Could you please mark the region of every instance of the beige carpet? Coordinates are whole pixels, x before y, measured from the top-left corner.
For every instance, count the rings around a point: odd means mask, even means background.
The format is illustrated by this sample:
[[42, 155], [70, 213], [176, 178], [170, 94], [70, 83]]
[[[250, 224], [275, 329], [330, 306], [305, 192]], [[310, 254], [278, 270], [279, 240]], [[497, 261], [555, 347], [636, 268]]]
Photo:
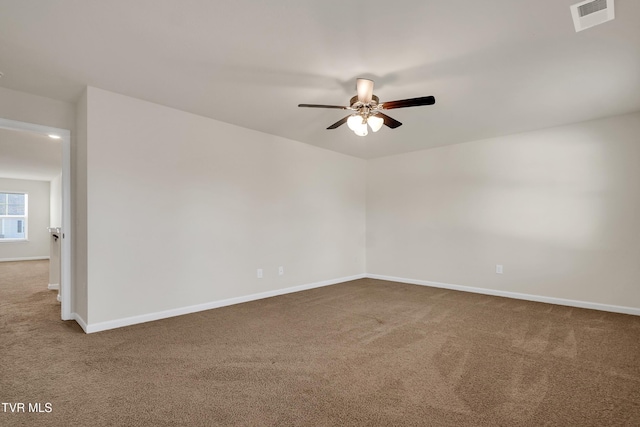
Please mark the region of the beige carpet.
[[308, 426], [544, 426], [640, 426], [640, 317], [615, 314], [366, 279], [86, 336], [74, 322], [61, 322], [55, 292], [47, 290], [47, 261], [18, 263], [0, 263], [0, 401], [10, 403], [52, 403], [52, 413], [0, 413], [1, 426], [173, 426], [177, 425]]

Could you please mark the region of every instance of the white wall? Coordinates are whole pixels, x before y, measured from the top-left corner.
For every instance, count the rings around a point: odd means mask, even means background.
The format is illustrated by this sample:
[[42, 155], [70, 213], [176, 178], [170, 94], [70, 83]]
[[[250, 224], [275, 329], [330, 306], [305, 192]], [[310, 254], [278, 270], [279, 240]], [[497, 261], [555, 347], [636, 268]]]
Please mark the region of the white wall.
[[[246, 129], [143, 101], [88, 87], [87, 100], [87, 151], [88, 323], [92, 324], [365, 273], [365, 161], [282, 138]], [[264, 268], [264, 279], [256, 279], [256, 268]], [[285, 266], [285, 276], [277, 276], [278, 266]]]
[[69, 103], [39, 96], [29, 94], [0, 87], [0, 118], [13, 120], [70, 130], [73, 132], [75, 125], [75, 109], [74, 105]]
[[62, 227], [62, 173], [50, 181], [50, 227]]
[[49, 233], [47, 229], [49, 225], [49, 215], [50, 211], [49, 200], [49, 182], [45, 181], [23, 180], [0, 178], [0, 192], [20, 192], [28, 194], [27, 241], [5, 242], [0, 242], [0, 261], [27, 259], [45, 258], [49, 257]]
[[[468, 286], [627, 307], [640, 308], [640, 113], [628, 115], [377, 159], [368, 162], [367, 195], [367, 273]], [[495, 264], [504, 264], [504, 275], [495, 274]]]
[[85, 90], [79, 99], [76, 108], [76, 134], [74, 139], [75, 143], [71, 145], [72, 169], [71, 174], [73, 201], [72, 215], [73, 223], [72, 258], [73, 283], [71, 296], [73, 313], [80, 317], [80, 322], [86, 325], [88, 317], [88, 294], [87, 271], [88, 267], [87, 240], [87, 91]]

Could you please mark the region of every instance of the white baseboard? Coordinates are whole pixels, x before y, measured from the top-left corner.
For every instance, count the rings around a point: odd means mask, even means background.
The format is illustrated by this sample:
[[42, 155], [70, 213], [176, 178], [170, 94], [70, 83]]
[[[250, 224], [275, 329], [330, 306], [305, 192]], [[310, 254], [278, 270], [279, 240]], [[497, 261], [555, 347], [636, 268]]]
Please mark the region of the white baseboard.
[[0, 262], [9, 262], [22, 261], [43, 260], [48, 260], [51, 258], [48, 256], [41, 256], [39, 257], [28, 257], [8, 258], [2, 258], [1, 257]]
[[86, 334], [88, 329], [86, 321], [78, 314], [76, 313], [72, 313], [72, 319], [76, 321], [83, 330]]
[[327, 286], [368, 277], [364, 274], [361, 274], [308, 284], [243, 296], [221, 300], [190, 306], [125, 318], [91, 324], [80, 323], [79, 316], [76, 319], [86, 333], [93, 333], [157, 320], [223, 307], [291, 293]]
[[48, 289], [51, 290], [59, 290], [59, 284], [48, 284]]
[[612, 305], [582, 301], [520, 293], [473, 287], [422, 280], [411, 279], [389, 276], [373, 274], [366, 274], [367, 278], [433, 287], [474, 293], [539, 302], [582, 308], [640, 316], [640, 308]]

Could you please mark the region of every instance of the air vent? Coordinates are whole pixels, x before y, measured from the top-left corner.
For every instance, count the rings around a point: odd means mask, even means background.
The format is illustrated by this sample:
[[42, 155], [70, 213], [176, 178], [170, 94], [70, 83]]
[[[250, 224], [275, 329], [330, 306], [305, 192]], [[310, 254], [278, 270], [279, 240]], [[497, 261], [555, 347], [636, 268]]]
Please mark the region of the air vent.
[[603, 10], [607, 8], [607, 4], [606, 0], [596, 0], [578, 7], [578, 11], [580, 18], [590, 14]]
[[578, 32], [614, 19], [614, 0], [588, 0], [570, 6], [576, 32]]

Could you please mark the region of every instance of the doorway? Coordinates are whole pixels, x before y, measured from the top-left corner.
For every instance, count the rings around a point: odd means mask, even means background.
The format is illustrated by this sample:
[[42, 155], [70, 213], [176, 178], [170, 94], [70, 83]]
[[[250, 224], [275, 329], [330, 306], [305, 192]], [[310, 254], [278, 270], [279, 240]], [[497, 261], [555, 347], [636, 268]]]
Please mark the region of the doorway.
[[60, 288], [61, 318], [64, 320], [72, 320], [71, 303], [71, 241], [72, 237], [71, 222], [71, 176], [70, 172], [71, 162], [71, 134], [70, 130], [11, 120], [0, 118], [0, 129], [4, 129], [17, 131], [34, 133], [48, 137], [55, 138], [59, 140], [62, 146], [62, 161], [61, 194], [62, 198], [61, 209], [61, 224], [60, 237], [61, 241], [60, 250]]

